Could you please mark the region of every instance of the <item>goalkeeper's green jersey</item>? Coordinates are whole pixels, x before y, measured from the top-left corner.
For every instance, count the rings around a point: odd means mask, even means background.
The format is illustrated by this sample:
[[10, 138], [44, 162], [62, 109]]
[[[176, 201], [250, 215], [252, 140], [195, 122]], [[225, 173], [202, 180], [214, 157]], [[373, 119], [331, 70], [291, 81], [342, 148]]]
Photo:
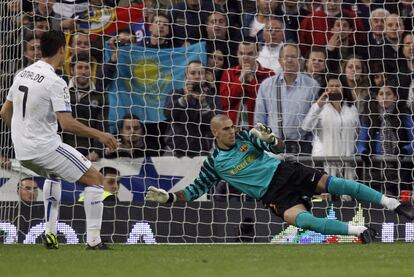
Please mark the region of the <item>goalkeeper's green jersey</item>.
[[276, 149], [267, 143], [262, 141], [246, 130], [236, 133], [236, 143], [231, 149], [225, 150], [217, 148], [204, 162], [202, 166], [198, 177], [189, 185], [184, 190], [184, 194], [187, 201], [192, 201], [198, 198], [204, 194], [220, 180], [224, 180], [237, 189], [256, 199], [261, 199], [266, 192], [276, 170], [281, 161], [265, 152], [268, 151], [275, 153]]

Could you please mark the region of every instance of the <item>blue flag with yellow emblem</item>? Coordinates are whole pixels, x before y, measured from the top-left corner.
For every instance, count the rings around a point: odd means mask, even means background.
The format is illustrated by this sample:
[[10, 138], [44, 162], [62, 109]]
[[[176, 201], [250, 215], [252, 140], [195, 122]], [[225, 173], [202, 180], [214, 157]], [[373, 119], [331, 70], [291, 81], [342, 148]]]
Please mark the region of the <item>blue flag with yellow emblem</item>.
[[[184, 88], [185, 72], [186, 65], [191, 61], [197, 60], [205, 64], [207, 60], [205, 46], [205, 41], [185, 47], [160, 49], [156, 48], [149, 48], [133, 45], [123, 46], [119, 48], [119, 52], [117, 68], [118, 73], [114, 76], [114, 80], [107, 91], [109, 103], [109, 125], [111, 132], [116, 132], [116, 123], [120, 120], [127, 114], [133, 114], [138, 116], [142, 122], [149, 123], [153, 123], [160, 122], [165, 120], [163, 109], [166, 99], [173, 90]], [[106, 59], [109, 59], [110, 52], [107, 47], [106, 54]]]

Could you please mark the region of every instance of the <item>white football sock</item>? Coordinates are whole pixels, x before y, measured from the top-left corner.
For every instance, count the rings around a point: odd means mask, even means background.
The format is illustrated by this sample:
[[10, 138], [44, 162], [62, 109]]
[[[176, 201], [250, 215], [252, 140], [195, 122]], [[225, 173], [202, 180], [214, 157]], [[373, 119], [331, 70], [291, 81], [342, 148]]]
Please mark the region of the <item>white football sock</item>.
[[103, 191], [103, 187], [98, 185], [92, 186], [86, 186], [84, 192], [85, 197], [84, 206], [86, 218], [87, 239], [87, 243], [91, 246], [97, 245], [101, 242], [100, 233], [102, 221], [103, 209], [102, 195]]
[[50, 233], [57, 234], [57, 223], [59, 214], [59, 210], [61, 197], [61, 180], [53, 180], [45, 179], [43, 189], [44, 203], [45, 225], [45, 233]]
[[401, 203], [396, 199], [388, 197], [384, 195], [383, 195], [381, 199], [381, 204], [386, 208], [390, 210], [395, 210]]
[[364, 226], [357, 226], [349, 224], [348, 227], [348, 234], [351, 235], [359, 236], [360, 235], [368, 228]]

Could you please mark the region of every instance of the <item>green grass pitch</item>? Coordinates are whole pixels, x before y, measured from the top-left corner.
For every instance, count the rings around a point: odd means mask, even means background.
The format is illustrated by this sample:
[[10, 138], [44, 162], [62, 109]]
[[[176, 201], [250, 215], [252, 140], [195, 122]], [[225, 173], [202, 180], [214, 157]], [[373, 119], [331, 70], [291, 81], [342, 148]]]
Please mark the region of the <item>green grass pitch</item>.
[[319, 277], [326, 276], [335, 277], [340, 276], [363, 277], [376, 276], [410, 276], [414, 276], [414, 244], [406, 243], [394, 243], [390, 244], [372, 244], [368, 245], [354, 244], [304, 245], [245, 244], [239, 245], [123, 245], [112, 245], [113, 250], [107, 251], [85, 251], [83, 246], [61, 245], [59, 250], [46, 250], [40, 245], [0, 245], [0, 276], [69, 276], [73, 277], [88, 276], [170, 276], [178, 277], [183, 276], [247, 276], [251, 277], [278, 276]]

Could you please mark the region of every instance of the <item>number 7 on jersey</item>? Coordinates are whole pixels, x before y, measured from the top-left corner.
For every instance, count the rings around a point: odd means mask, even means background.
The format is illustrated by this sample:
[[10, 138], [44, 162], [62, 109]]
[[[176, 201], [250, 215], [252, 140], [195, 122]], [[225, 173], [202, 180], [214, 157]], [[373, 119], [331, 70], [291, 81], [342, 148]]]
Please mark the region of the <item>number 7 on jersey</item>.
[[23, 100], [23, 110], [22, 108], [23, 116], [23, 120], [25, 117], [26, 110], [26, 106], [28, 91], [28, 87], [23, 85], [20, 85], [18, 89], [20, 89], [18, 90], [24, 93]]

